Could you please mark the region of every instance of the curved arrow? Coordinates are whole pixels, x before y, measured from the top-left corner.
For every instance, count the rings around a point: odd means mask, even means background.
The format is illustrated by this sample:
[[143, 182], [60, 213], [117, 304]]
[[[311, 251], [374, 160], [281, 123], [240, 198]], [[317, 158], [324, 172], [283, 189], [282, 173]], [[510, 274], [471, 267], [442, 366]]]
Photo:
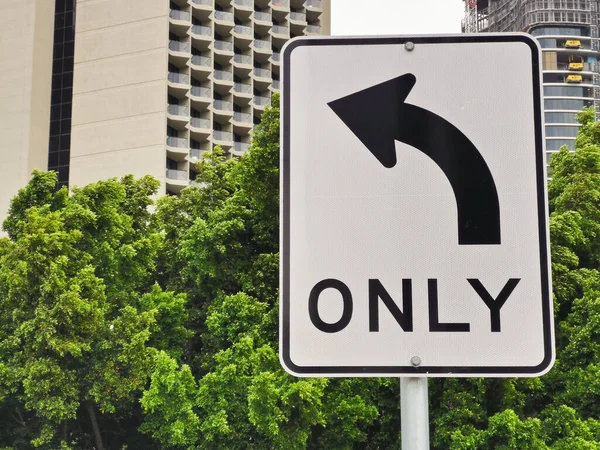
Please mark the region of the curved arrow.
[[327, 104], [379, 161], [387, 169], [396, 165], [395, 140], [403, 142], [423, 152], [440, 167], [450, 182], [456, 198], [458, 214], [458, 238], [460, 245], [500, 244], [500, 218], [498, 194], [492, 175], [485, 161], [473, 143], [456, 127], [438, 115], [417, 106], [404, 102], [417, 81], [413, 74], [406, 74], [331, 102]]

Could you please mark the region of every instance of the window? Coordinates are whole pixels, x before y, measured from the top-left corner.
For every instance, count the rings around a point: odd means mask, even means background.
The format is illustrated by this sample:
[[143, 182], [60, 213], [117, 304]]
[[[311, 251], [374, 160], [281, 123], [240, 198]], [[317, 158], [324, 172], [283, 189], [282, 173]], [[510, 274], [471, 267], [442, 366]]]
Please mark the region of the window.
[[572, 87], [552, 86], [544, 87], [544, 96], [569, 97], [588, 97], [588, 89], [581, 87]]
[[178, 137], [178, 130], [170, 126], [167, 126], [167, 136], [170, 137]]
[[551, 35], [581, 36], [587, 36], [587, 32], [583, 33], [585, 32], [581, 28], [571, 27], [542, 27], [531, 30], [531, 34], [534, 36]]
[[557, 48], [557, 40], [555, 39], [544, 38], [542, 39], [538, 39], [538, 43], [539, 42], [541, 47], [544, 48]]
[[549, 112], [545, 112], [545, 123], [577, 123], [576, 118], [576, 113]]
[[549, 151], [555, 151], [560, 150], [561, 146], [567, 145], [570, 150], [574, 149], [574, 140], [572, 139], [547, 139], [546, 142], [546, 149]]
[[583, 109], [583, 107], [590, 105], [590, 101], [583, 100], [551, 99], [544, 99], [544, 109], [549, 110], [573, 110], [578, 111]]
[[576, 137], [578, 133], [579, 127], [575, 126], [546, 126], [546, 137]]
[[55, 7], [51, 96], [51, 110], [48, 152], [48, 170], [55, 170], [58, 174], [58, 180], [57, 187], [68, 185], [69, 175], [72, 107], [75, 27], [74, 21], [75, 13], [75, 0], [55, 0]]

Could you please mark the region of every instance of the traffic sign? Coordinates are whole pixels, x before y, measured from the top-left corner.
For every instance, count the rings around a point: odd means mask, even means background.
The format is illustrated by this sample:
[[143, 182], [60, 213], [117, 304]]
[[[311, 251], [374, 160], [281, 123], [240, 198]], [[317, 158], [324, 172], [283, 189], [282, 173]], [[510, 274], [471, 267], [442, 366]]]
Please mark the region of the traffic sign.
[[550, 286], [547, 196], [541, 101], [540, 50], [536, 41], [524, 33], [474, 35], [353, 38], [302, 38], [289, 41], [283, 51], [282, 141], [280, 359], [286, 371], [299, 376], [533, 376], [548, 372], [554, 360], [553, 319]]

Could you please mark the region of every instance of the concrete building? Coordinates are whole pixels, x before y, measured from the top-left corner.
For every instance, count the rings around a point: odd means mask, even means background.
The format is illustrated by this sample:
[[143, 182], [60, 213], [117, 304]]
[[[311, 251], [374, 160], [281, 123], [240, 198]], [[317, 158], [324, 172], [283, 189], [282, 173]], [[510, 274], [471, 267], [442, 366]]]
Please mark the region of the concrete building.
[[54, 29], [54, 0], [26, 0], [22, 1], [0, 1], [0, 132], [2, 136], [0, 143], [2, 162], [0, 166], [0, 220], [4, 219], [11, 197], [28, 182], [31, 172], [36, 168], [47, 169], [50, 119], [52, 56]]
[[194, 179], [194, 162], [206, 151], [219, 144], [232, 155], [241, 155], [248, 147], [253, 129], [273, 93], [279, 90], [280, 49], [287, 40], [296, 36], [330, 34], [330, 0], [11, 0], [0, 2], [0, 124], [4, 137], [0, 145], [3, 163], [0, 167], [0, 220], [4, 217], [11, 197], [26, 184], [33, 169], [52, 169], [58, 172], [60, 184], [82, 185], [102, 179], [131, 173], [137, 176], [149, 174], [162, 181], [161, 194], [177, 193]]
[[599, 0], [463, 0], [465, 4], [464, 32], [494, 32], [521, 31], [529, 33], [537, 38], [542, 48], [544, 111], [546, 130], [546, 149], [548, 158], [564, 145], [574, 148], [574, 142], [579, 126], [574, 117], [583, 107], [595, 107], [597, 116], [600, 116], [600, 66], [597, 60], [600, 56], [599, 33]]

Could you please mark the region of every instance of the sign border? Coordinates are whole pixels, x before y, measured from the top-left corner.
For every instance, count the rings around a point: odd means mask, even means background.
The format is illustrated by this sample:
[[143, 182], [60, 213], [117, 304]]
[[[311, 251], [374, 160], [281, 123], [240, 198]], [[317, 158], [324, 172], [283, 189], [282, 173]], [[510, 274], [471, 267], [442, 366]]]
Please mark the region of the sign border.
[[[539, 43], [529, 35], [524, 33], [487, 34], [430, 35], [371, 37], [304, 37], [291, 40], [283, 47], [282, 122], [280, 177], [280, 227], [280, 265], [280, 360], [283, 367], [292, 374], [298, 376], [456, 376], [508, 377], [517, 376], [531, 377], [541, 375], [550, 370], [554, 362], [553, 327], [553, 309], [550, 296], [551, 274], [549, 267], [547, 193], [545, 189], [546, 181], [546, 167], [543, 130], [540, 52]], [[299, 366], [292, 362], [290, 355], [290, 111], [291, 55], [294, 49], [304, 46], [328, 46], [401, 45], [409, 41], [418, 44], [496, 43], [501, 42], [522, 42], [530, 46], [532, 61], [532, 76], [534, 100], [536, 168], [539, 240], [541, 268], [542, 314], [544, 342], [544, 358], [538, 366], [409, 366]]]

